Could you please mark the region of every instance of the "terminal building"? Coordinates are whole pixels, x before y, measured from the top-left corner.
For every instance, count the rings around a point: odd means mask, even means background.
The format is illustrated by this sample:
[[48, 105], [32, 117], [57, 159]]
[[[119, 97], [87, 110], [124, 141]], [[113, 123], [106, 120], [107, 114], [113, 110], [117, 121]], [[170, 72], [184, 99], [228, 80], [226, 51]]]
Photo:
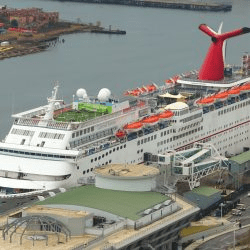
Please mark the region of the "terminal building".
[[177, 195], [170, 196], [163, 192], [157, 192], [157, 182], [160, 172], [157, 168], [145, 165], [112, 164], [100, 167], [95, 170], [96, 176], [96, 185], [86, 185], [72, 189], [66, 192], [59, 193], [43, 200], [31, 207], [20, 211], [8, 217], [8, 220], [3, 227], [3, 237], [0, 241], [1, 249], [11, 249], [12, 246], [21, 250], [26, 249], [33, 245], [37, 247], [49, 249], [74, 249], [99, 249], [113, 250], [118, 249], [131, 249], [135, 250], [150, 249], [177, 249], [177, 245], [180, 230], [188, 226], [200, 210], [197, 206], [181, 197]]

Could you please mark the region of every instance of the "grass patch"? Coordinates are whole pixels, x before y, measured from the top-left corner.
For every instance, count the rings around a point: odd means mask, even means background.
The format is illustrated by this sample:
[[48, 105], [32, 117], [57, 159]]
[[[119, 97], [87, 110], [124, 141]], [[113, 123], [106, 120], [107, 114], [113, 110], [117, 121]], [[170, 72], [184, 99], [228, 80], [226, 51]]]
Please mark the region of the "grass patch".
[[190, 227], [182, 229], [180, 233], [181, 237], [185, 237], [190, 235], [204, 231], [205, 231], [214, 227], [216, 226], [190, 226]]

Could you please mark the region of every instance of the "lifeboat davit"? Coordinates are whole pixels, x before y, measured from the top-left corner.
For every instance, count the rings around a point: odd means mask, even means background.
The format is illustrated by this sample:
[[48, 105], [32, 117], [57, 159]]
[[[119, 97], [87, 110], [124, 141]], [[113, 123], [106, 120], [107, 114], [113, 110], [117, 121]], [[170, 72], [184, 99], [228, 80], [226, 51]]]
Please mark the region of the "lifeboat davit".
[[150, 125], [154, 125], [158, 123], [159, 119], [158, 115], [153, 115], [142, 119], [141, 122], [141, 123]]
[[119, 138], [124, 138], [126, 136], [126, 132], [122, 130], [118, 130], [115, 134], [116, 137]]
[[135, 123], [131, 123], [124, 126], [124, 129], [128, 131], [133, 132], [137, 131], [141, 129], [143, 125], [141, 122], [133, 122]]
[[227, 91], [227, 93], [231, 96], [238, 96], [240, 93], [241, 92], [240, 87], [235, 87], [237, 88], [233, 88]]
[[228, 95], [227, 91], [223, 91], [225, 92], [220, 92], [214, 95], [213, 96], [214, 99], [216, 100], [223, 101], [227, 99], [229, 94]]
[[165, 120], [166, 119], [170, 119], [174, 114], [172, 111], [168, 110], [159, 114], [158, 115], [159, 119]]
[[199, 105], [208, 105], [214, 103], [215, 100], [214, 97], [206, 97], [204, 98], [203, 98], [197, 101], [196, 103]]

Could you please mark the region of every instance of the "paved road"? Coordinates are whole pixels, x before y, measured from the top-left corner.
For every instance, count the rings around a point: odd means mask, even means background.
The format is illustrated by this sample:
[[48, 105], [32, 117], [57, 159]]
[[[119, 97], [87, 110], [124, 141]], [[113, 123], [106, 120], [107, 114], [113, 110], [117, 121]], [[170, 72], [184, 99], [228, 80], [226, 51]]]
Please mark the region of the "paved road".
[[[234, 233], [233, 231], [223, 235], [210, 240], [203, 244], [198, 247], [199, 250], [212, 250], [210, 249], [217, 250], [225, 250], [227, 246], [228, 247], [233, 246], [234, 238]], [[243, 228], [245, 229], [236, 230], [235, 233], [236, 241], [237, 243], [237, 238], [239, 238], [250, 229], [248, 228]], [[237, 225], [236, 228], [238, 229]]]
[[[242, 216], [230, 216], [228, 220], [232, 222], [237, 221], [235, 220], [240, 219], [242, 225], [246, 225], [250, 224], [250, 197], [247, 196], [247, 193], [246, 193], [240, 196], [240, 203], [245, 204], [246, 208], [246, 211], [242, 211]], [[231, 213], [230, 211], [229, 213]]]

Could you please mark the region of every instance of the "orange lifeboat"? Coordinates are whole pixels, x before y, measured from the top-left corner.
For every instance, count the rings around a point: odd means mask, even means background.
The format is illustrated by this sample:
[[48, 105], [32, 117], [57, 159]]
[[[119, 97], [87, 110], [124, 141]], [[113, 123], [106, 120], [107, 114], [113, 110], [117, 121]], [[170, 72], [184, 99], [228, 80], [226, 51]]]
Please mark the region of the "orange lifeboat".
[[243, 92], [249, 92], [250, 90], [250, 84], [248, 84], [250, 83], [246, 84], [240, 87], [240, 91]]
[[165, 119], [163, 120], [167, 119], [170, 119], [174, 114], [172, 111], [168, 110], [159, 114], [158, 115], [159, 119]]
[[126, 136], [126, 132], [122, 130], [118, 130], [115, 134], [116, 137], [119, 138], [124, 138]]
[[241, 91], [239, 87], [235, 87], [237, 88], [233, 88], [227, 91], [227, 93], [231, 96], [238, 96], [239, 95]]
[[158, 115], [153, 115], [142, 119], [141, 122], [141, 123], [151, 125], [155, 125], [159, 120], [159, 119]]
[[228, 95], [227, 91], [223, 92], [220, 92], [214, 95], [213, 96], [214, 99], [218, 100], [219, 99], [221, 101], [223, 101], [227, 99], [229, 94]]
[[128, 131], [132, 131], [130, 132], [134, 131], [137, 131], [141, 129], [143, 125], [141, 122], [135, 122], [128, 124], [124, 126], [124, 129]]
[[153, 84], [149, 85], [146, 86], [148, 92], [153, 92], [157, 90], [156, 86]]
[[207, 97], [203, 98], [197, 101], [197, 104], [200, 105], [208, 105], [214, 103], [214, 97]]

